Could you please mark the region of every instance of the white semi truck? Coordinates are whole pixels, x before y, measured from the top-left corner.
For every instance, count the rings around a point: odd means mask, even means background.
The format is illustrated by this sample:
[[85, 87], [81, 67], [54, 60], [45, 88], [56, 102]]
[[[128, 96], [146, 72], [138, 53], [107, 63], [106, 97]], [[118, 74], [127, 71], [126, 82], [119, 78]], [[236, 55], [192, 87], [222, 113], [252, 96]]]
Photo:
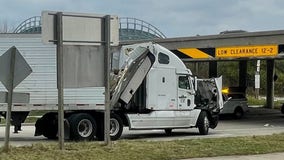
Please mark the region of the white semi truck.
[[[209, 128], [215, 128], [218, 123], [218, 116], [223, 106], [222, 96], [221, 94], [222, 82], [221, 78], [205, 79], [197, 79], [179, 58], [169, 50], [157, 44], [146, 43], [126, 46], [123, 46], [120, 53], [116, 57], [118, 64], [117, 68], [118, 72], [116, 80], [113, 84], [115, 86], [111, 93], [111, 117], [110, 122], [111, 126], [110, 135], [112, 140], [119, 139], [123, 131], [123, 127], [127, 126], [130, 130], [157, 129], [165, 130], [167, 134], [171, 133], [173, 129], [197, 127], [202, 135], [208, 134]], [[102, 141], [104, 137], [104, 92], [103, 88], [90, 88], [88, 93], [83, 93], [83, 91], [66, 91], [66, 95], [74, 94], [81, 96], [80, 94], [93, 94], [98, 100], [95, 103], [89, 104], [84, 103], [84, 97], [77, 100], [73, 98], [65, 101], [65, 129], [67, 137], [73, 140], [91, 140], [95, 138]], [[35, 134], [37, 136], [42, 135], [50, 139], [56, 138], [58, 129], [57, 122], [57, 112], [56, 99], [44, 99], [44, 97], [49, 98], [49, 96], [54, 90], [45, 90], [37, 91], [40, 87], [33, 88], [34, 85], [48, 85], [48, 83], [37, 82], [35, 75], [31, 80], [37, 84], [24, 83], [19, 90], [30, 93], [30, 104], [14, 103], [12, 117], [14, 124], [22, 123], [29, 111], [34, 110], [46, 110], [48, 112], [38, 119], [35, 125], [36, 129]], [[0, 111], [5, 115], [6, 104], [0, 104]], [[41, 67], [37, 67], [37, 63], [31, 66], [35, 71]], [[43, 94], [43, 100], [36, 98], [38, 94]], [[41, 101], [46, 102], [40, 104]]]

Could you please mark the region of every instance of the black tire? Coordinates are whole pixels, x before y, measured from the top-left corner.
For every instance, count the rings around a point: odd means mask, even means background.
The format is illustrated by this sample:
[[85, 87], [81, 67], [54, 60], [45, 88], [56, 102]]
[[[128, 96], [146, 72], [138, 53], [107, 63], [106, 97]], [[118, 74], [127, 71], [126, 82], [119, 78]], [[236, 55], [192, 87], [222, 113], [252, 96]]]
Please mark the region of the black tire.
[[200, 135], [207, 135], [209, 131], [209, 122], [207, 114], [205, 111], [201, 111], [201, 112], [198, 118], [197, 123], [197, 127], [199, 131]]
[[94, 119], [90, 114], [84, 113], [77, 113], [72, 115], [68, 118], [68, 119], [70, 126], [70, 139], [77, 141], [86, 141], [93, 140], [97, 129], [96, 121]]
[[236, 119], [240, 119], [244, 116], [244, 112], [242, 108], [241, 107], [237, 107], [234, 112], [234, 118]]
[[170, 135], [172, 135], [172, 129], [165, 129], [164, 132], [165, 130], [165, 134], [169, 136]]
[[116, 114], [111, 114], [110, 123], [110, 136], [111, 140], [116, 140], [120, 138], [123, 131], [123, 123], [121, 117]]
[[282, 104], [281, 109], [281, 113], [284, 114], [284, 104]]
[[39, 119], [37, 121], [35, 125], [36, 127], [36, 134], [41, 135], [41, 134], [45, 137], [49, 139], [57, 139], [58, 127], [58, 122], [57, 113], [49, 112], [44, 115]]
[[[123, 123], [121, 117], [116, 114], [111, 114], [110, 121], [110, 136], [111, 140], [117, 140], [121, 137], [123, 130]], [[100, 122], [98, 125], [98, 129], [96, 134], [97, 140], [102, 141], [104, 140], [104, 119], [102, 119], [98, 122]]]

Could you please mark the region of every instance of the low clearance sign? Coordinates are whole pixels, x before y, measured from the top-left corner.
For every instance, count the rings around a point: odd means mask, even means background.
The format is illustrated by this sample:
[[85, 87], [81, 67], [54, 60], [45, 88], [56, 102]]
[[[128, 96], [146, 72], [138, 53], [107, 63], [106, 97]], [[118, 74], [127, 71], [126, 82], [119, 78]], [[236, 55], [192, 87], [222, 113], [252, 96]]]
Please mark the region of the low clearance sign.
[[226, 47], [222, 47], [216, 48], [215, 52], [216, 58], [227, 58], [246, 57], [256, 57], [273, 56], [277, 56], [278, 52], [278, 45], [265, 45], [261, 46], [244, 46]]

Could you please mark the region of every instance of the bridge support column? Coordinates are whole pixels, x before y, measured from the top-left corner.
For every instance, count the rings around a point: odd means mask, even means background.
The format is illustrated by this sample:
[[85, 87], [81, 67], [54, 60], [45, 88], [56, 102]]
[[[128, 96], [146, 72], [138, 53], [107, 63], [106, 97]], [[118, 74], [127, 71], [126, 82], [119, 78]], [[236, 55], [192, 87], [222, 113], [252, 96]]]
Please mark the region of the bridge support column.
[[267, 87], [266, 96], [266, 107], [269, 108], [274, 108], [274, 83], [275, 67], [275, 60], [268, 60], [266, 61], [267, 65], [266, 72], [267, 72], [266, 87]]
[[195, 62], [194, 65], [194, 67], [195, 75], [199, 75], [199, 62]]
[[239, 61], [239, 87], [246, 87], [247, 85], [247, 62], [246, 60], [244, 61]]
[[217, 61], [211, 61], [213, 62], [209, 62], [209, 78], [216, 77], [217, 77]]

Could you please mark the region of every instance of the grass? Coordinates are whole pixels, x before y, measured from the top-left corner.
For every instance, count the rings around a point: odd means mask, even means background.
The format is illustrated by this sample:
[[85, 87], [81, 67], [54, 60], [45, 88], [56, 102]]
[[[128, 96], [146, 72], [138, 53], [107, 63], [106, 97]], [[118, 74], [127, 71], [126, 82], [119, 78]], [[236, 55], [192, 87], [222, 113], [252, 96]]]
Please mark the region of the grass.
[[206, 139], [177, 140], [173, 141], [159, 141], [155, 142], [143, 141], [123, 140], [112, 142], [112, 147], [107, 147], [98, 142], [65, 143], [65, 151], [59, 151], [57, 143], [53, 143], [35, 144], [31, 146], [17, 147], [12, 147], [8, 153], [1, 151], [0, 154], [0, 160], [19, 160], [17, 159], [26, 160], [38, 160], [42, 159], [51, 160], [71, 160], [80, 159], [89, 160], [93, 159], [104, 160], [125, 160], [129, 159], [142, 160], [163, 160], [180, 159], [198, 157], [206, 157], [232, 155], [240, 155], [259, 154], [277, 152], [284, 152], [284, 134], [276, 134], [268, 136], [258, 136], [242, 137], [228, 138]]
[[247, 96], [248, 104], [251, 105], [260, 105], [264, 106], [266, 104], [266, 100], [264, 99], [258, 99], [253, 96]]
[[[253, 96], [247, 96], [248, 104], [249, 105], [258, 105], [265, 106], [266, 104], [266, 100], [262, 98], [258, 99]], [[275, 109], [279, 109], [282, 105], [284, 102], [280, 100], [281, 101], [274, 101], [274, 107]]]

